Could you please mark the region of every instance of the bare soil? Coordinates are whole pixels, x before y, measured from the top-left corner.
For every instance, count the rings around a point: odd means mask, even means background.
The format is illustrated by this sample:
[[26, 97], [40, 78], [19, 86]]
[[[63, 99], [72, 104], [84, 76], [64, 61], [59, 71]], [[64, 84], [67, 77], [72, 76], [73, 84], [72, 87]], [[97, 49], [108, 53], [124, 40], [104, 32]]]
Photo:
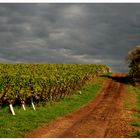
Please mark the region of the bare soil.
[[65, 116], [59, 118], [34, 130], [26, 135], [25, 137], [32, 138], [121, 138], [125, 138], [129, 137], [129, 133], [133, 131], [132, 127], [128, 125], [128, 122], [129, 118], [127, 113], [123, 107], [123, 97], [125, 93], [125, 86], [124, 79], [126, 75], [121, 73], [119, 74], [114, 74], [105, 81], [102, 88], [100, 92], [96, 97], [96, 98], [80, 108], [80, 109]]

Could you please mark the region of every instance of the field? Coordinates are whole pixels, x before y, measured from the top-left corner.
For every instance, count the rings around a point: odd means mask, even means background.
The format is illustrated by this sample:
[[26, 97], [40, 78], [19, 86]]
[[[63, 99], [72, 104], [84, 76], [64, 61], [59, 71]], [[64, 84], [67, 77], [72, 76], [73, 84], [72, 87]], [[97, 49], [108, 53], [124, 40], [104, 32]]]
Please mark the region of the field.
[[[0, 115], [0, 122], [1, 126], [0, 128], [1, 134], [0, 132], [0, 137], [23, 137], [25, 133], [45, 122], [47, 122], [57, 117], [65, 114], [72, 111], [80, 106], [85, 103], [96, 95], [103, 81], [103, 78], [98, 78], [100, 74], [108, 72], [107, 66], [103, 65], [91, 65], [69, 64], [1, 64], [0, 67], [0, 108], [1, 106]], [[85, 94], [83, 94], [83, 87], [85, 87]], [[90, 91], [91, 88], [94, 92]]]
[[[103, 85], [102, 89], [95, 99], [92, 100], [87, 104], [76, 111], [63, 117], [61, 117], [55, 121], [52, 122], [42, 128], [39, 128], [28, 134], [27, 137], [39, 137], [43, 138], [47, 137], [56, 138], [114, 138], [129, 137], [129, 132], [133, 132], [133, 128], [127, 123], [126, 117], [125, 110], [123, 107], [122, 97], [124, 96], [125, 90], [125, 83], [124, 85], [126, 74], [120, 73], [122, 74], [114, 74], [107, 79], [105, 81]], [[49, 130], [50, 131], [45, 131], [45, 130]]]
[[139, 105], [140, 97], [140, 92], [139, 88], [133, 85], [126, 73], [109, 73], [109, 69], [107, 66], [98, 64], [94, 65], [70, 64], [0, 64], [0, 70], [1, 74], [0, 81], [0, 107], [1, 105], [0, 114], [0, 137], [10, 137], [49, 138], [117, 138], [140, 137], [140, 103]]
[[25, 103], [28, 104], [32, 103], [31, 104], [35, 111], [35, 107], [34, 103], [37, 104], [49, 102], [57, 101], [60, 99], [65, 98], [65, 96], [70, 96], [74, 90], [78, 89], [91, 79], [92, 79], [98, 75], [108, 71], [107, 67], [103, 65], [81, 65], [75, 64], [71, 65], [57, 64], [50, 64], [46, 65], [40, 64], [1, 64], [0, 67], [0, 106], [6, 104], [4, 103], [9, 104], [12, 114], [15, 115], [15, 113], [13, 109], [13, 104], [20, 104], [22, 105], [24, 110], [25, 110]]
[[62, 99], [58, 102], [49, 103], [51, 102], [46, 103], [46, 105], [42, 106], [36, 106], [36, 110], [32, 110], [34, 109], [30, 106], [26, 105], [26, 112], [22, 107], [18, 106], [14, 106], [14, 108], [16, 115], [12, 116], [10, 112], [9, 111], [7, 106], [2, 108], [0, 111], [0, 135], [1, 139], [2, 137], [7, 138], [24, 137], [25, 134], [35, 128], [41, 126], [46, 123], [55, 119], [60, 116], [62, 116], [70, 112], [72, 112], [76, 110], [81, 106], [86, 103], [93, 98], [95, 98], [97, 94], [101, 87], [102, 83], [102, 78], [101, 81], [99, 83], [95, 84], [88, 84], [86, 85], [80, 90], [82, 94], [79, 94], [79, 91], [74, 92], [72, 96], [71, 94], [71, 97], [67, 97], [64, 99]]

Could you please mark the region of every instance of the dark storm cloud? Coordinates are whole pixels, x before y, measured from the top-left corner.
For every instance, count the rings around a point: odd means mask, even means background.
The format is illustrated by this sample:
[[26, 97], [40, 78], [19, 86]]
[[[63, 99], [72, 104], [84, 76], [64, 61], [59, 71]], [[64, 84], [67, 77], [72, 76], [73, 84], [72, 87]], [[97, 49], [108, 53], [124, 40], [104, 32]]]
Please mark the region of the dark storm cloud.
[[127, 70], [127, 66], [124, 65], [124, 59], [126, 56], [128, 51], [130, 50], [138, 44], [140, 44], [140, 9], [140, 4], [0, 4], [0, 61], [6, 63], [64, 63], [104, 63], [110, 66], [112, 70], [117, 71], [123, 71]]

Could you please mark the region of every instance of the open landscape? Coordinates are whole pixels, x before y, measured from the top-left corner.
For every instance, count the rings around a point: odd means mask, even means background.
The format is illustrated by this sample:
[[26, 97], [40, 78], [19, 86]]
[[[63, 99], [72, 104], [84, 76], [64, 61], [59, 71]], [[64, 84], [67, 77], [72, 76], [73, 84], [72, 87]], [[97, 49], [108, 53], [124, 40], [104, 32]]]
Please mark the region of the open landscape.
[[68, 65], [60, 64], [10, 64], [1, 64], [1, 92], [0, 96], [1, 100], [0, 121], [1, 126], [0, 129], [0, 137], [20, 137], [41, 138], [45, 137], [52, 138], [101, 138], [108, 137], [106, 138], [139, 137], [140, 124], [139, 117], [140, 109], [139, 98], [140, 89], [132, 84], [127, 73], [111, 73], [106, 65], [95, 65], [66, 64]]
[[140, 3], [50, 3], [0, 3], [0, 138], [140, 138], [140, 44], [140, 17]]

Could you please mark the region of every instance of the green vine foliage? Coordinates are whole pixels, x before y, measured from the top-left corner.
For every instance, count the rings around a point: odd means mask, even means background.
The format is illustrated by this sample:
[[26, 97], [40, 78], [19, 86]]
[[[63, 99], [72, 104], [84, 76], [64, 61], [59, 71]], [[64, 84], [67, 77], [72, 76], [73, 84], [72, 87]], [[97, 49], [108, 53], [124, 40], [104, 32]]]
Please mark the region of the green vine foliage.
[[69, 96], [71, 95], [73, 90], [75, 90], [79, 88], [89, 80], [90, 80], [92, 76], [93, 78], [98, 75], [109, 71], [108, 67], [104, 65], [98, 64], [45, 64], [0, 64], [0, 106], [4, 103], [11, 103], [13, 104], [19, 102], [22, 104], [23, 102], [27, 104], [31, 102], [31, 97], [36, 104], [37, 104], [41, 102], [44, 103], [50, 101], [55, 101], [65, 97], [65, 96]]

